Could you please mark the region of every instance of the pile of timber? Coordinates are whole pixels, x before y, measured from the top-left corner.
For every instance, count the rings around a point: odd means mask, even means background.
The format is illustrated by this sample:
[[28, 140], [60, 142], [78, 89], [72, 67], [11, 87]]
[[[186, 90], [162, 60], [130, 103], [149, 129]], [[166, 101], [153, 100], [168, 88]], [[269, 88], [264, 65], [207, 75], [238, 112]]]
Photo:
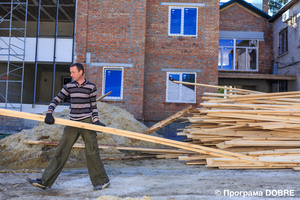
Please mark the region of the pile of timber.
[[[157, 143], [185, 150], [196, 153], [207, 154], [209, 155], [232, 160], [243, 161], [247, 163], [251, 163], [256, 166], [269, 166], [269, 164], [262, 162], [258, 161], [256, 158], [249, 156], [236, 153], [207, 147], [194, 144], [185, 143], [185, 142], [176, 141], [164, 138], [157, 137], [140, 133], [138, 133], [107, 127], [100, 126], [93, 124], [91, 124], [80, 122], [57, 118], [55, 118], [55, 123], [58, 124], [75, 127], [96, 131], [114, 134], [116, 135], [128, 137], [135, 139], [151, 142]], [[44, 121], [45, 116], [40, 115], [9, 110], [4, 109], [0, 109], [0, 115], [14, 117], [39, 121]]]
[[[174, 147], [174, 149], [152, 149], [129, 147], [115, 147], [121, 150], [133, 150], [157, 154], [157, 158], [179, 158], [179, 160], [185, 160], [187, 164], [204, 164], [208, 167], [217, 167], [221, 169], [240, 169], [263, 168], [292, 168], [296, 170], [300, 170], [300, 92], [264, 93], [254, 91], [239, 89], [231, 89], [228, 93], [224, 94], [214, 93], [204, 93], [203, 101], [200, 108], [194, 109], [189, 107], [150, 128], [144, 134], [127, 131], [56, 118], [56, 123], [59, 124], [99, 131], [132, 138], [135, 140], [142, 140], [166, 145]], [[148, 134], [175, 120], [189, 113], [189, 117], [185, 117], [191, 124], [178, 134], [188, 138], [186, 142], [181, 142], [152, 136]], [[40, 121], [44, 121], [44, 116], [0, 109], [0, 115], [35, 120]], [[193, 84], [199, 86], [228, 89], [225, 87], [213, 86], [201, 84]], [[83, 146], [77, 145], [74, 146], [78, 148], [84, 148]], [[184, 84], [191, 84], [190, 83], [177, 82]], [[100, 145], [99, 148], [107, 148]]]
[[300, 92], [264, 93], [239, 89], [233, 89], [226, 94], [212, 93], [204, 93], [204, 102], [200, 104], [202, 106], [192, 112], [187, 119], [192, 123], [177, 135], [186, 136], [189, 143], [223, 150], [257, 158], [258, 161], [269, 164], [271, 166], [256, 166], [251, 163], [223, 158], [202, 154], [179, 156], [179, 160], [185, 160], [187, 164], [204, 164], [208, 167], [217, 167], [221, 169], [240, 169], [263, 168], [293, 168], [298, 171], [300, 164]]

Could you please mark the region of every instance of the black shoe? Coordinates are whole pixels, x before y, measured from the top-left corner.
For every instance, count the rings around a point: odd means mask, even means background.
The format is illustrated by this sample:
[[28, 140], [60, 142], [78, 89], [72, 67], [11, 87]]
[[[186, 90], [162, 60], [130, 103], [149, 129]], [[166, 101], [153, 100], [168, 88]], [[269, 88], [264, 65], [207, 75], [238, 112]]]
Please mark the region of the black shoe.
[[42, 180], [37, 178], [36, 180], [28, 178], [26, 180], [32, 185], [43, 191], [46, 189], [46, 186], [42, 185]]
[[93, 188], [95, 190], [102, 190], [109, 186], [110, 184], [109, 180], [108, 182], [104, 183], [105, 184], [98, 185]]

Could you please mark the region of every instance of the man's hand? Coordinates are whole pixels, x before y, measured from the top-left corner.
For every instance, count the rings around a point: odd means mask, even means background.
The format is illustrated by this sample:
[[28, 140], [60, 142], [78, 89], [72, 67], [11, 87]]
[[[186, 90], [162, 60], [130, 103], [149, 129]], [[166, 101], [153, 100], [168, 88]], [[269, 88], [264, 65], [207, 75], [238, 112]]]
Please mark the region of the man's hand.
[[98, 120], [94, 122], [94, 124], [106, 127], [106, 125], [102, 123]]
[[52, 113], [46, 113], [46, 116], [44, 121], [46, 124], [50, 124], [50, 125], [55, 123], [55, 121], [53, 117]]

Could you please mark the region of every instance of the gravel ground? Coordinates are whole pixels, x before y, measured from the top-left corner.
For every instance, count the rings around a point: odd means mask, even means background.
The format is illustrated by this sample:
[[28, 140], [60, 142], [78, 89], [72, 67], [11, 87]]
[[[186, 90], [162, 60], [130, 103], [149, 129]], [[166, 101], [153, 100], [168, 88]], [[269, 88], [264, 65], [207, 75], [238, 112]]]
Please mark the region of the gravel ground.
[[300, 199], [299, 178], [300, 176], [299, 171], [295, 171], [291, 169], [269, 170], [220, 170], [212, 168], [208, 168], [202, 165], [188, 165], [176, 159], [145, 159], [141, 160], [121, 160], [104, 161], [105, 167], [109, 176], [112, 184], [107, 188], [101, 191], [93, 191], [92, 185], [86, 168], [76, 169], [64, 169], [53, 186], [42, 191], [30, 185], [26, 180], [27, 177], [34, 178], [40, 177], [41, 172], [35, 173], [0, 173], [0, 199], [53, 199], [57, 200], [96, 199], [100, 196], [117, 196], [121, 198], [141, 198], [144, 196], [149, 196], [154, 200], [172, 200], [217, 199], [239, 199], [247, 194], [246, 199]]

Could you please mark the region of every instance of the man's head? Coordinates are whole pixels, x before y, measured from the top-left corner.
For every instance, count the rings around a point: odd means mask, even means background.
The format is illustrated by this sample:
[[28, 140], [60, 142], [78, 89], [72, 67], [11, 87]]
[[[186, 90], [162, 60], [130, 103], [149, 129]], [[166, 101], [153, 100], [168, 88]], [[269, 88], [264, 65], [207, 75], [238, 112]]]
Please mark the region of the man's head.
[[78, 63], [75, 63], [71, 65], [70, 68], [70, 76], [71, 76], [73, 80], [79, 82], [77, 81], [83, 80], [84, 68], [82, 64]]
[[79, 73], [81, 69], [82, 73], [83, 76], [84, 72], [84, 68], [82, 64], [80, 63], [75, 63], [71, 65], [70, 68], [74, 66], [78, 69], [78, 71]]

